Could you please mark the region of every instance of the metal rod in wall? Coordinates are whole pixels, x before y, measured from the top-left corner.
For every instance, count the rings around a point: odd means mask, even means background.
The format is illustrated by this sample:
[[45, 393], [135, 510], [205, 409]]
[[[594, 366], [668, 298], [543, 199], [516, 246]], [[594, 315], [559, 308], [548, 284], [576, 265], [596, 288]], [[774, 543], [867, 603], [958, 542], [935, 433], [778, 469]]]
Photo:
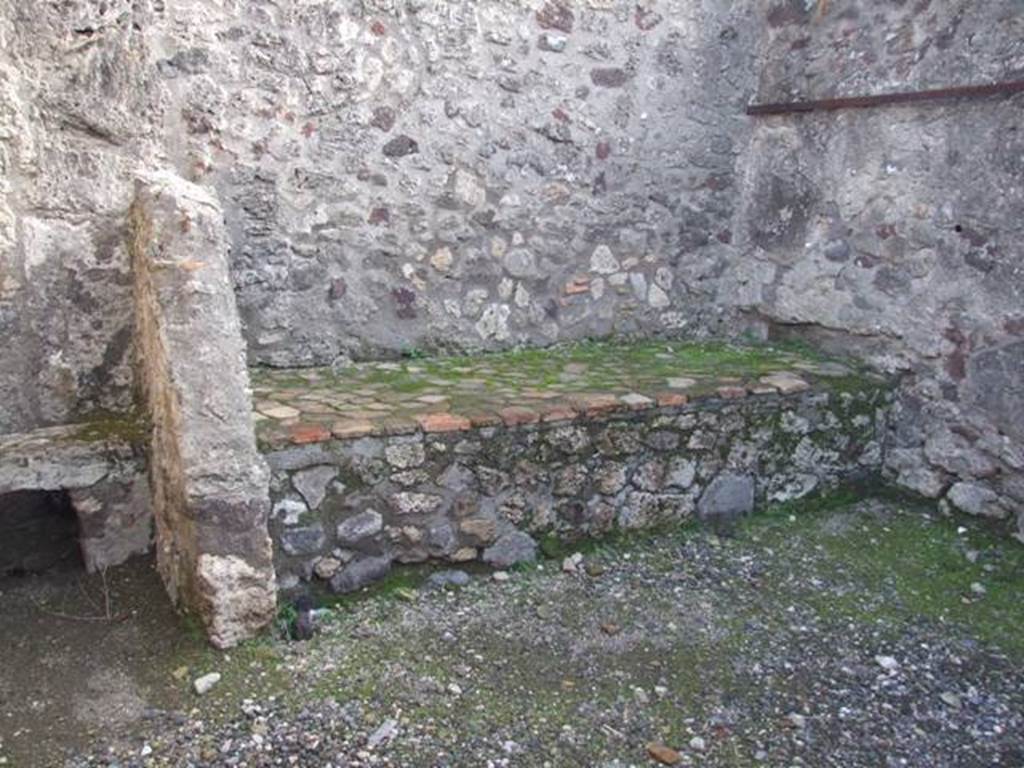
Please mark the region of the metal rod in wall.
[[854, 109], [932, 101], [971, 98], [979, 98], [997, 95], [1009, 95], [1024, 92], [1024, 79], [990, 84], [963, 86], [927, 90], [813, 100], [752, 104], [747, 106], [746, 113], [753, 116], [776, 115], [847, 109]]

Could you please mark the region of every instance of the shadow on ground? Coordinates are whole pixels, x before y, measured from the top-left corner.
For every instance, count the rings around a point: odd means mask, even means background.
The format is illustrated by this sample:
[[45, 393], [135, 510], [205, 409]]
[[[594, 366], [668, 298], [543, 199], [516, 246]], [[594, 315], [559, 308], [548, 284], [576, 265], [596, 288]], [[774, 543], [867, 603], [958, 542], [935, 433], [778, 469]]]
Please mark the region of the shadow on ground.
[[0, 579], [0, 756], [11, 766], [61, 765], [64, 754], [82, 751], [94, 737], [141, 728], [154, 711], [188, 707], [184, 687], [169, 673], [171, 660], [208, 652], [200, 635], [187, 627], [171, 607], [150, 558], [140, 558], [105, 574], [86, 575], [80, 566], [54, 569], [44, 574]]

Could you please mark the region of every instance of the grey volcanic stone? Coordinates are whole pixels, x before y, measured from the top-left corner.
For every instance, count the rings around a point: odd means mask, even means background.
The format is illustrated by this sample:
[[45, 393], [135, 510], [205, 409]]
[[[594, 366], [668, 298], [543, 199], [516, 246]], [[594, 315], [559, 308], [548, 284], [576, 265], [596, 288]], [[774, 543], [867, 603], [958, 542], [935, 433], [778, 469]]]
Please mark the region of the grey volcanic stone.
[[1024, 440], [1024, 341], [1018, 341], [999, 348], [980, 353], [973, 358], [968, 370], [969, 384], [974, 401], [982, 408], [1008, 433], [1020, 440]]
[[752, 512], [754, 507], [755, 487], [753, 476], [730, 473], [723, 473], [714, 479], [708, 486], [699, 500], [697, 507], [699, 517], [703, 520], [714, 519], [732, 521]]
[[387, 157], [397, 158], [419, 153], [419, 147], [417, 142], [409, 136], [404, 135], [400, 135], [388, 142], [383, 148], [383, 152]]
[[431, 588], [443, 588], [448, 586], [459, 587], [467, 586], [470, 582], [470, 578], [469, 574], [461, 570], [447, 570], [437, 572], [428, 577], [427, 582], [427, 586]]
[[330, 581], [330, 588], [332, 592], [342, 594], [357, 590], [373, 582], [381, 579], [388, 574], [391, 568], [391, 558], [387, 555], [362, 558], [351, 563], [335, 574]]
[[328, 485], [338, 476], [338, 468], [334, 466], [324, 465], [296, 472], [292, 479], [293, 486], [303, 497], [311, 510], [317, 510], [326, 496]]
[[318, 524], [314, 526], [287, 529], [280, 536], [281, 546], [287, 554], [294, 556], [316, 554], [322, 549], [325, 543], [325, 533], [322, 526]]
[[1001, 518], [1006, 516], [1007, 510], [998, 503], [999, 495], [986, 486], [977, 483], [965, 482], [958, 482], [951, 487], [947, 495], [948, 500], [958, 509], [971, 515]]
[[338, 525], [337, 532], [338, 542], [343, 545], [353, 545], [363, 540], [380, 533], [383, 528], [383, 517], [374, 510], [370, 509], [344, 521]]
[[448, 557], [457, 549], [458, 542], [452, 524], [445, 519], [431, 524], [426, 530], [425, 543], [431, 557]]
[[386, 459], [390, 465], [399, 469], [410, 469], [421, 466], [425, 459], [425, 451], [421, 441], [411, 441], [407, 442], [399, 442], [388, 445], [385, 450]]
[[503, 535], [490, 547], [485, 550], [483, 554], [484, 562], [498, 569], [504, 569], [523, 562], [532, 562], [536, 559], [537, 543], [528, 535], [520, 531], [513, 531]]

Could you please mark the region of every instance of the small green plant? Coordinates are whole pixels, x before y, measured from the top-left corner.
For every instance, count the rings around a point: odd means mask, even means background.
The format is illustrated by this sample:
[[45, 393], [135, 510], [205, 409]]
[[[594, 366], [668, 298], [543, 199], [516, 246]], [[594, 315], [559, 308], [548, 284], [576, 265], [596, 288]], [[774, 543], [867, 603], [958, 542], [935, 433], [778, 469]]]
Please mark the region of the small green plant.
[[540, 551], [545, 558], [552, 559], [562, 558], [571, 554], [569, 545], [564, 541], [554, 532], [549, 532], [542, 537], [539, 544]]
[[295, 606], [291, 601], [283, 600], [279, 605], [276, 624], [282, 637], [287, 639], [293, 637], [295, 633], [296, 623], [298, 616]]

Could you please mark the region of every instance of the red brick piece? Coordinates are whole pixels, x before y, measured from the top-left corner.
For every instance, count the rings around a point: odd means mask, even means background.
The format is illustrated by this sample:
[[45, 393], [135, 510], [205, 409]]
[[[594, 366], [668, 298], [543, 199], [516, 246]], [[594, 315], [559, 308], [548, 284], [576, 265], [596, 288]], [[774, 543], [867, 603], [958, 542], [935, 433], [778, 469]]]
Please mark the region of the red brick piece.
[[589, 292], [590, 288], [589, 278], [578, 278], [566, 284], [564, 288], [565, 295], [570, 296]]
[[589, 394], [579, 396], [573, 400], [573, 404], [587, 416], [590, 417], [598, 416], [620, 410], [623, 406], [614, 395]]
[[292, 443], [299, 445], [328, 441], [331, 437], [331, 432], [327, 427], [322, 424], [308, 423], [299, 423], [289, 427], [289, 436]]
[[683, 394], [672, 392], [662, 392], [657, 395], [657, 406], [666, 408], [682, 406], [688, 404], [688, 397]]
[[541, 415], [541, 420], [546, 423], [549, 422], [570, 421], [578, 417], [578, 412], [569, 406], [561, 405], [555, 405], [547, 408]]
[[438, 412], [416, 416], [416, 419], [424, 431], [430, 433], [452, 432], [469, 430], [472, 425], [468, 418], [445, 412]]
[[349, 439], [363, 437], [372, 434], [374, 430], [374, 426], [370, 421], [362, 420], [343, 420], [335, 423], [332, 428], [333, 435], [340, 439]]
[[518, 407], [506, 407], [499, 412], [506, 426], [512, 427], [521, 425], [537, 423], [540, 417], [538, 413], [528, 408]]
[[717, 387], [717, 392], [719, 396], [725, 399], [741, 399], [747, 397], [747, 392], [746, 387], [731, 385]]

